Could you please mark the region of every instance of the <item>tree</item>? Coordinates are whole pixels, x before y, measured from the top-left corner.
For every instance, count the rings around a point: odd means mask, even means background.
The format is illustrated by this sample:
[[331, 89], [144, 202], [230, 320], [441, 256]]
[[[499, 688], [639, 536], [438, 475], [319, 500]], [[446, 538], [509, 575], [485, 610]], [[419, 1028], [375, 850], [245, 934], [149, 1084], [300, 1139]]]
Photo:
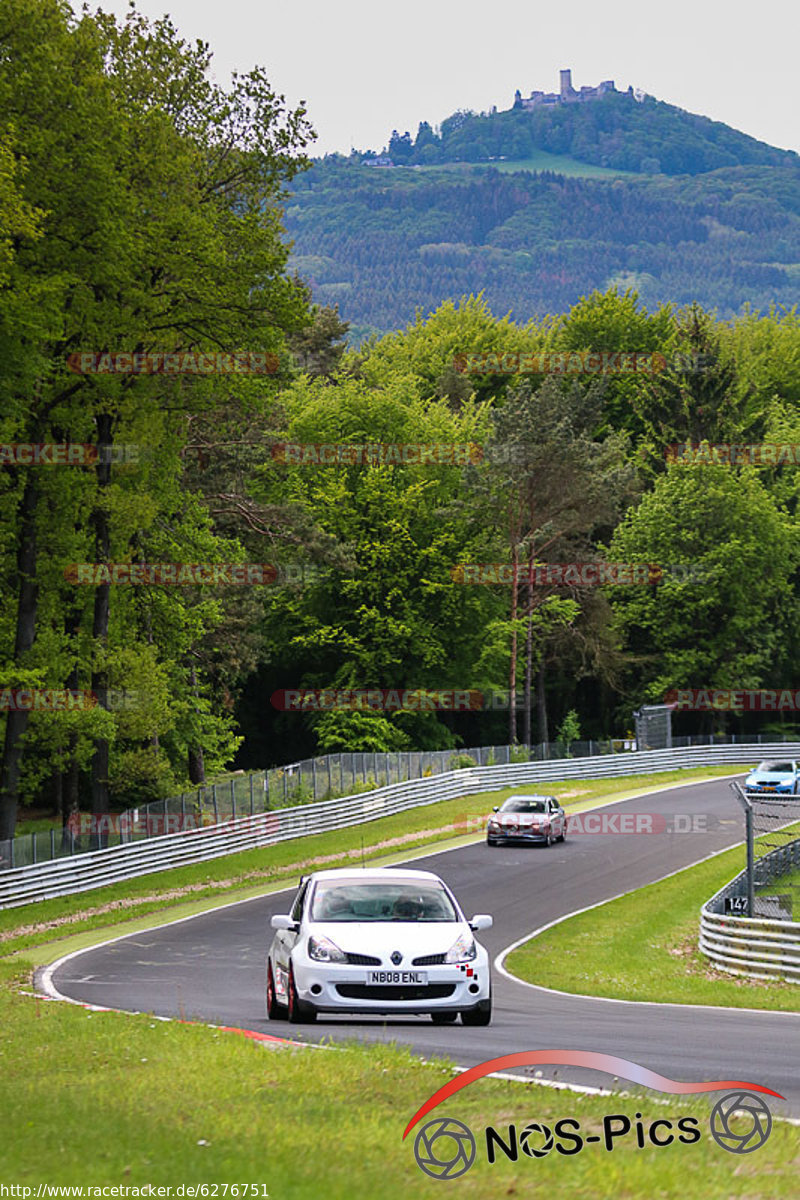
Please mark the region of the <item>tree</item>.
[[339, 365], [345, 349], [349, 323], [341, 321], [338, 307], [313, 305], [311, 309], [311, 325], [291, 335], [288, 342], [298, 369], [313, 376], [331, 376]]
[[791, 582], [798, 560], [796, 530], [786, 512], [769, 496], [751, 467], [735, 470], [720, 464], [674, 463], [655, 483], [655, 487], [625, 517], [610, 540], [609, 556], [618, 562], [658, 564], [662, 569], [661, 580], [650, 586], [619, 586], [609, 590], [615, 624], [635, 665], [628, 679], [628, 695], [636, 702], [661, 702], [671, 688], [755, 688], [780, 678], [786, 655], [793, 612]]
[[[91, 352], [280, 351], [284, 335], [306, 321], [304, 288], [284, 274], [288, 251], [280, 238], [280, 187], [305, 161], [297, 154], [311, 134], [301, 109], [288, 113], [259, 68], [235, 79], [228, 94], [210, 81], [208, 47], [186, 45], [166, 18], [151, 26], [132, 9], [122, 23], [103, 13], [74, 18], [68, 5], [57, 0], [9, 0], [0, 23], [0, 103], [27, 158], [20, 185], [30, 216], [42, 212], [40, 238], [19, 233], [12, 267], [23, 297], [37, 296], [36, 313], [16, 333], [16, 349], [0, 380], [9, 430], [15, 440], [87, 442], [106, 449], [137, 425], [155, 451], [172, 415], [248, 393], [247, 382], [110, 373], [77, 374], [66, 366], [68, 355]], [[16, 617], [5, 658], [18, 670], [37, 657], [37, 639], [53, 626], [76, 643], [71, 650], [101, 692], [107, 686], [112, 612], [110, 584], [97, 586], [89, 604], [81, 597], [79, 624], [64, 620], [63, 606], [75, 609], [75, 593], [58, 581], [38, 549], [53, 532], [46, 468], [30, 467], [12, 473]], [[120, 547], [115, 528], [115, 469], [101, 458], [97, 469], [85, 474], [86, 489], [58, 508], [60, 541], [83, 551], [82, 558], [102, 562]], [[13, 831], [19, 787], [19, 763], [28, 714], [14, 713], [7, 718], [0, 793], [0, 839]], [[95, 810], [107, 807], [110, 775], [108, 728], [95, 736], [93, 793]], [[180, 508], [172, 484], [158, 495], [168, 513]], [[163, 457], [181, 470], [174, 441]], [[44, 643], [40, 670], [47, 671]]]
[[594, 437], [603, 400], [603, 385], [582, 386], [549, 378], [537, 389], [527, 380], [509, 392], [504, 405], [493, 413], [493, 437], [487, 449], [487, 470], [474, 470], [470, 477], [483, 522], [503, 530], [512, 572], [509, 606], [509, 634], [508, 687], [510, 696], [509, 741], [517, 741], [516, 705], [519, 625], [518, 606], [522, 596], [525, 615], [525, 652], [524, 713], [526, 741], [530, 741], [530, 720], [534, 651], [540, 644], [534, 634], [536, 612], [554, 589], [536, 582], [533, 569], [541, 562], [581, 561], [598, 556], [592, 550], [592, 537], [612, 529], [622, 507], [634, 492], [633, 470], [625, 464], [628, 443], [623, 434], [612, 434], [601, 441]]

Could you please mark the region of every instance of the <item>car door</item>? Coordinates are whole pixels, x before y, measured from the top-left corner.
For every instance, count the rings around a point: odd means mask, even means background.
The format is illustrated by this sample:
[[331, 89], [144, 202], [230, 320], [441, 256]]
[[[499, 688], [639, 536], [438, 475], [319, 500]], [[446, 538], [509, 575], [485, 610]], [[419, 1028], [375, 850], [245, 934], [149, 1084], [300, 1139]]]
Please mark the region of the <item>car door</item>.
[[297, 928], [290, 930], [277, 930], [273, 949], [274, 977], [276, 993], [283, 1003], [288, 993], [288, 973], [291, 954], [299, 939], [310, 881], [306, 880], [300, 886], [289, 914]]
[[551, 826], [551, 831], [555, 837], [560, 837], [564, 832], [564, 828], [565, 814], [556, 800], [548, 800], [548, 808], [550, 816]]

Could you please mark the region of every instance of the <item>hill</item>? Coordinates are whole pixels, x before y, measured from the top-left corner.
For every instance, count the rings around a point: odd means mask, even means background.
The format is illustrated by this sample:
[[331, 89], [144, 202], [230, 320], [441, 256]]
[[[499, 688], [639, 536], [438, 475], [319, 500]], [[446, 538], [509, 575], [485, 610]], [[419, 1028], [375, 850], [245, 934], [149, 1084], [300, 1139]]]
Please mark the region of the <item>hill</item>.
[[387, 153], [396, 165], [438, 165], [460, 161], [475, 163], [506, 159], [523, 161], [542, 151], [617, 171], [675, 175], [695, 175], [737, 166], [791, 166], [800, 163], [798, 154], [773, 147], [719, 122], [683, 110], [649, 96], [636, 99], [632, 92], [610, 91], [588, 102], [555, 104], [524, 109], [519, 101], [511, 110], [482, 114], [460, 111], [445, 119], [437, 132], [423, 121], [413, 142], [409, 134], [392, 134]]
[[649, 309], [670, 301], [680, 305], [695, 300], [727, 317], [747, 303], [765, 311], [772, 303], [790, 307], [797, 302], [800, 273], [800, 168], [796, 165], [741, 165], [688, 176], [623, 176], [604, 180], [533, 171], [504, 172], [493, 166], [381, 169], [342, 159], [327, 159], [294, 181], [286, 215], [287, 230], [294, 242], [292, 264], [310, 283], [317, 302], [339, 305], [341, 317], [351, 322], [353, 340], [405, 326], [419, 308], [429, 312], [447, 299], [481, 291], [497, 314], [511, 310], [518, 321], [567, 309], [583, 295], [612, 286], [635, 287]]

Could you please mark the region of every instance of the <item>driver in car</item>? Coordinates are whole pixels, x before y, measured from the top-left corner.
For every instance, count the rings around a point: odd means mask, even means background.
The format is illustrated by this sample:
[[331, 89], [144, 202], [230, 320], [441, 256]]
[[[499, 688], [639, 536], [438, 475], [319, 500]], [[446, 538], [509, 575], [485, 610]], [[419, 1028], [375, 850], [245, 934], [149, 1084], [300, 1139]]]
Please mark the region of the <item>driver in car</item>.
[[401, 895], [395, 901], [392, 912], [392, 919], [400, 921], [412, 921], [420, 919], [422, 908], [421, 902], [415, 897], [411, 895]]

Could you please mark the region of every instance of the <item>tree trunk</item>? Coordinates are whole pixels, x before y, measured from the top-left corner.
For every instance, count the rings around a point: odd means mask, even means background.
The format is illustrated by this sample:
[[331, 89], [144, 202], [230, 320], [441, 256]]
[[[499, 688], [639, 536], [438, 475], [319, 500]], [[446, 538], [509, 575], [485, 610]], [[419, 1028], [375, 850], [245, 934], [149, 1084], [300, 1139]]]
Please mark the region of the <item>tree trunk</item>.
[[523, 744], [529, 748], [531, 744], [532, 665], [533, 643], [534, 586], [533, 579], [533, 567], [535, 556], [532, 543], [530, 544], [528, 558], [527, 607], [526, 653], [525, 664], [524, 697], [523, 730]]
[[[195, 785], [201, 785], [205, 783], [204, 759], [202, 745], [197, 745], [188, 749], [188, 771], [190, 781]], [[190, 679], [193, 693], [197, 698], [198, 690], [195, 666], [192, 662], [190, 670]]]
[[[93, 516], [95, 535], [96, 563], [108, 563], [110, 552], [110, 527], [103, 494], [110, 482], [111, 472], [110, 453], [112, 438], [112, 418], [110, 414], [101, 414], [98, 418], [98, 462], [96, 467], [99, 492]], [[108, 708], [108, 676], [105, 657], [107, 647], [110, 604], [110, 583], [97, 584], [95, 591], [92, 634], [100, 659], [92, 671], [92, 688], [103, 708]], [[91, 773], [92, 815], [96, 817], [109, 812], [109, 741], [101, 737], [95, 739]], [[91, 842], [92, 848], [101, 848], [106, 839], [94, 831]]]
[[[72, 731], [68, 736], [65, 768], [62, 772], [61, 820], [62, 824], [62, 844], [66, 847], [70, 836], [69, 832], [70, 818], [79, 811], [79, 771], [77, 759], [78, 735]], [[80, 631], [81, 613], [77, 607], [70, 607], [65, 616], [64, 626], [68, 644], [73, 644]], [[75, 691], [79, 690], [79, 676], [76, 654], [76, 660], [67, 678], [66, 685], [67, 689]]]
[[515, 504], [515, 497], [512, 490], [510, 502], [510, 542], [512, 561], [512, 573], [510, 615], [512, 625], [509, 673], [509, 745], [517, 745], [516, 698], [517, 644], [517, 633], [516, 624], [518, 609], [518, 587], [519, 561], [518, 542], [519, 524]]
[[548, 719], [547, 714], [545, 684], [545, 656], [543, 652], [537, 674], [537, 738], [540, 743], [549, 743]]
[[[35, 640], [38, 593], [36, 578], [37, 557], [36, 518], [39, 499], [39, 489], [30, 477], [26, 483], [20, 509], [20, 539], [17, 557], [18, 597], [14, 657], [14, 663], [19, 665], [31, 649]], [[22, 739], [27, 727], [29, 714], [27, 710], [12, 709], [7, 716], [2, 764], [0, 771], [0, 841], [13, 838], [17, 819]]]

